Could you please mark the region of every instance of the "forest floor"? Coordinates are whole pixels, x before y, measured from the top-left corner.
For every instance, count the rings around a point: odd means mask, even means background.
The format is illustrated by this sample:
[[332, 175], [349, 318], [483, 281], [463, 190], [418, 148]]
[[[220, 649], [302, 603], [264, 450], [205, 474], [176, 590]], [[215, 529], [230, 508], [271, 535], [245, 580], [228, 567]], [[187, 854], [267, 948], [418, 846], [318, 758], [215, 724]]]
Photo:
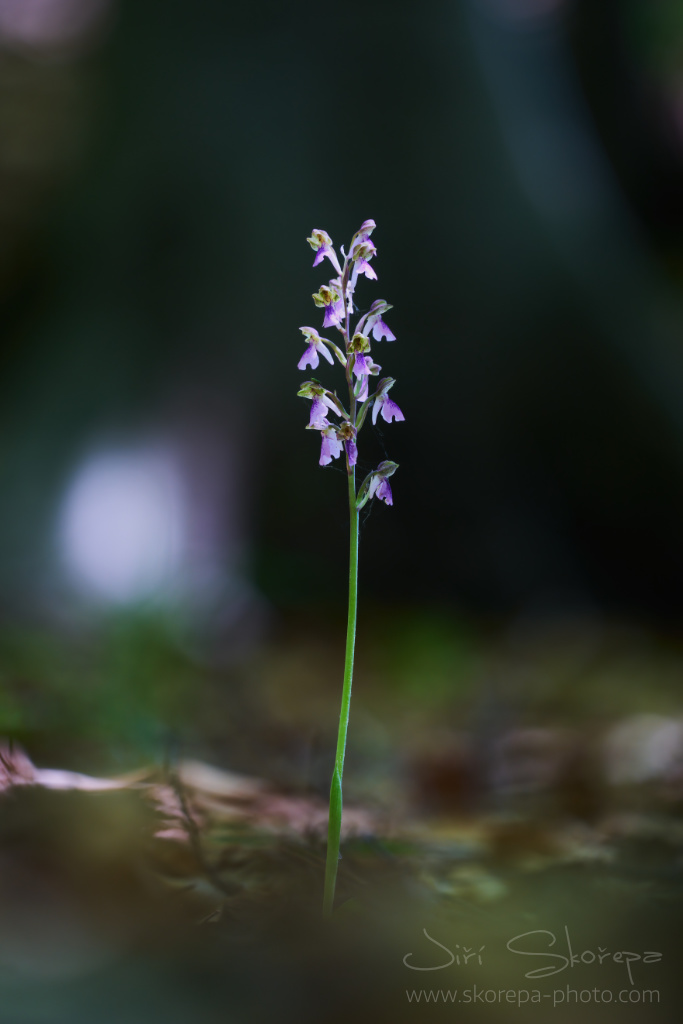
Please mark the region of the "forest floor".
[[[335, 914], [328, 923], [320, 917], [326, 822], [325, 787], [337, 695], [331, 641], [291, 627], [272, 646], [237, 669], [196, 669], [202, 684], [187, 731], [192, 749], [135, 765], [132, 743], [118, 772], [109, 748], [96, 759], [80, 710], [63, 713], [59, 737], [41, 724], [55, 697], [35, 683], [18, 738], [0, 751], [0, 1020], [13, 1024], [299, 1021], [466, 1019], [544, 1019], [550, 1006], [569, 1020], [675, 1019], [681, 996], [680, 955], [683, 951], [683, 694], [679, 695], [683, 658], [674, 642], [631, 630], [542, 632], [492, 644], [433, 616], [392, 625], [378, 617], [372, 643], [361, 646], [349, 751], [342, 854]], [[18, 701], [34, 670], [22, 643], [5, 641], [8, 694]], [[99, 724], [127, 719], [103, 683]], [[152, 705], [145, 694], [127, 710], [133, 733]], [[166, 674], [179, 675], [178, 662], [160, 660]], [[160, 670], [159, 658], [146, 658], [154, 677]]]

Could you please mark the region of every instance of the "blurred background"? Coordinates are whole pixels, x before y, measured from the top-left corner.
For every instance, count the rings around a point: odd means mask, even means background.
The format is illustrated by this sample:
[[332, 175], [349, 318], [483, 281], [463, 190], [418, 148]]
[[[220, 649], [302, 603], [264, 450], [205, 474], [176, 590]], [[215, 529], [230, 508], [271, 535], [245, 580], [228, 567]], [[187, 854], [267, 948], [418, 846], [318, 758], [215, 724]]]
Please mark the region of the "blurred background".
[[[306, 233], [320, 226], [342, 245], [366, 216], [377, 220], [379, 285], [367, 285], [360, 301], [388, 298], [398, 343], [381, 349], [407, 423], [368, 432], [361, 461], [371, 467], [386, 454], [400, 463], [393, 508], [378, 507], [362, 526], [362, 606], [409, 616], [416, 642], [459, 644], [457, 620], [526, 628], [560, 620], [594, 627], [616, 618], [678, 633], [683, 603], [683, 261], [683, 20], [676, 2], [584, 4], [581, 0], [475, 0], [421, 4], [349, 4], [339, 24], [312, 4], [235, 6], [200, 0], [190, 8], [173, 0], [0, 0], [0, 295], [2, 299], [0, 597], [10, 647], [25, 630], [41, 629], [44, 643], [80, 640], [104, 623], [161, 618], [194, 658], [226, 666], [263, 647], [288, 615], [317, 615], [333, 630], [343, 629], [347, 528], [341, 477], [318, 469], [315, 436], [303, 433], [307, 405], [297, 398], [300, 323], [318, 322], [309, 295], [326, 277], [312, 268]], [[32, 705], [8, 687], [3, 732], [31, 724]]]
[[552, 808], [594, 822], [604, 806], [604, 785], [647, 783], [669, 810], [683, 800], [683, 13], [677, 0], [423, 0], [351, 0], [340, 12], [311, 2], [234, 4], [197, 0], [0, 0], [0, 731], [44, 764], [109, 773], [170, 761], [185, 753], [316, 796], [327, 789], [343, 658], [347, 561], [345, 483], [337, 468], [319, 469], [317, 436], [305, 432], [308, 404], [297, 398], [302, 324], [320, 324], [310, 296], [326, 279], [304, 239], [315, 226], [345, 245], [364, 219], [375, 218], [378, 283], [363, 282], [360, 303], [386, 298], [397, 343], [377, 347], [407, 421], [364, 430], [360, 467], [397, 460], [393, 508], [375, 507], [362, 524], [358, 669], [350, 738], [349, 791], [358, 801], [398, 804], [412, 813], [512, 806], [552, 789]]

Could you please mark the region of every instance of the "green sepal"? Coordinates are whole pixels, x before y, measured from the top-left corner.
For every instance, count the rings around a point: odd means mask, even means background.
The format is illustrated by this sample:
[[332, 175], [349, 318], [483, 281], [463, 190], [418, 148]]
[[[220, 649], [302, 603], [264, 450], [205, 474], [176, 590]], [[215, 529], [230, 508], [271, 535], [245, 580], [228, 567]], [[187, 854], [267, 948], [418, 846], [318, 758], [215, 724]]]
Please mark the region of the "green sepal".
[[370, 341], [368, 337], [360, 332], [356, 332], [353, 336], [349, 346], [350, 350], [362, 353], [370, 351]]
[[369, 408], [372, 404], [372, 397], [363, 403], [361, 408], [357, 415], [356, 420], [356, 432], [360, 431], [364, 423]]
[[368, 492], [371, 480], [375, 474], [374, 471], [369, 474], [366, 477], [363, 481], [357, 495], [356, 502], [356, 507], [359, 512], [364, 507], [368, 500]]
[[351, 258], [355, 261], [359, 259], [366, 259], [375, 255], [377, 251], [373, 243], [367, 240], [358, 245], [351, 253]]
[[339, 415], [345, 420], [350, 422], [350, 415], [345, 409], [341, 401], [336, 394], [330, 391], [314, 378], [309, 381], [304, 382], [297, 394], [298, 397], [303, 397], [307, 399], [321, 398], [325, 397], [333, 403]]
[[297, 393], [297, 396], [306, 398], [321, 397], [326, 391], [325, 387], [316, 379], [312, 377], [312, 379], [303, 383]]
[[395, 378], [387, 377], [379, 380], [377, 385], [376, 396], [379, 397], [387, 393], [393, 386], [396, 382]]
[[307, 237], [306, 240], [314, 251], [317, 251], [325, 245], [332, 247], [332, 240], [327, 233], [319, 229], [313, 229], [311, 237]]
[[[343, 367], [346, 368], [347, 364], [347, 357], [335, 343], [327, 341], [327, 343], [332, 350]], [[343, 327], [339, 329], [343, 331]]]
[[336, 290], [324, 284], [319, 290], [319, 292], [312, 295], [313, 301], [318, 308], [322, 308], [328, 306], [337, 301], [340, 297]]
[[341, 401], [336, 394], [326, 390], [324, 395], [333, 402], [339, 414], [345, 421], [350, 422], [350, 416], [346, 411]]

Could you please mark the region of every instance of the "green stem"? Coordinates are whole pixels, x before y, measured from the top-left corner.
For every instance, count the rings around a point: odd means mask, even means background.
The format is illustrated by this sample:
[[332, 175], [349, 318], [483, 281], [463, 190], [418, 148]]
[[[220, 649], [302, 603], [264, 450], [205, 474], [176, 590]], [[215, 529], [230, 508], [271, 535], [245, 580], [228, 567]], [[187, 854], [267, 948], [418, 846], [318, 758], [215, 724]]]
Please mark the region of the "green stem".
[[348, 479], [349, 495], [350, 529], [349, 592], [346, 648], [343, 686], [337, 747], [330, 793], [330, 803], [323, 911], [326, 918], [331, 915], [334, 901], [339, 855], [342, 812], [342, 780], [350, 709], [356, 630], [357, 602], [359, 514], [356, 506], [355, 471], [353, 467], [349, 467]]

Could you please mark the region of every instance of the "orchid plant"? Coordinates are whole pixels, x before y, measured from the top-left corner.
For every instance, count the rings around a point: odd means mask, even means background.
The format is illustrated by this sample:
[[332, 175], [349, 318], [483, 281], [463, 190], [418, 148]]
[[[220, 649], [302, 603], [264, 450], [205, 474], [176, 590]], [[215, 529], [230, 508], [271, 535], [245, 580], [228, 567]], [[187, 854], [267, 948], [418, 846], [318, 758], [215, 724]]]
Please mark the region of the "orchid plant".
[[377, 254], [370, 237], [376, 226], [374, 220], [366, 220], [353, 237], [347, 254], [341, 246], [341, 262], [327, 233], [316, 228], [307, 240], [315, 252], [314, 268], [328, 259], [337, 275], [312, 296], [316, 307], [324, 310], [323, 329], [335, 328], [341, 336], [341, 345], [320, 335], [313, 327], [302, 327], [306, 348], [298, 364], [299, 370], [318, 369], [321, 357], [334, 366], [335, 357], [344, 369], [348, 394], [347, 404], [315, 378], [304, 382], [297, 394], [311, 401], [308, 429], [321, 432], [320, 466], [327, 466], [344, 454], [347, 474], [350, 522], [349, 597], [345, 662], [337, 748], [331, 784], [324, 896], [324, 914], [329, 917], [333, 907], [339, 856], [342, 809], [342, 781], [350, 709], [357, 613], [359, 512], [373, 497], [393, 505], [390, 478], [398, 467], [396, 463], [385, 459], [367, 476], [356, 490], [357, 439], [370, 408], [374, 425], [380, 415], [387, 423], [404, 420], [403, 412], [388, 395], [395, 382], [391, 377], [379, 378], [371, 394], [371, 378], [378, 378], [381, 368], [371, 357], [371, 342], [397, 340], [382, 317], [392, 308], [385, 300], [375, 300], [352, 328], [352, 318], [357, 314], [354, 296], [359, 276], [374, 280], [378, 277], [370, 262]]

